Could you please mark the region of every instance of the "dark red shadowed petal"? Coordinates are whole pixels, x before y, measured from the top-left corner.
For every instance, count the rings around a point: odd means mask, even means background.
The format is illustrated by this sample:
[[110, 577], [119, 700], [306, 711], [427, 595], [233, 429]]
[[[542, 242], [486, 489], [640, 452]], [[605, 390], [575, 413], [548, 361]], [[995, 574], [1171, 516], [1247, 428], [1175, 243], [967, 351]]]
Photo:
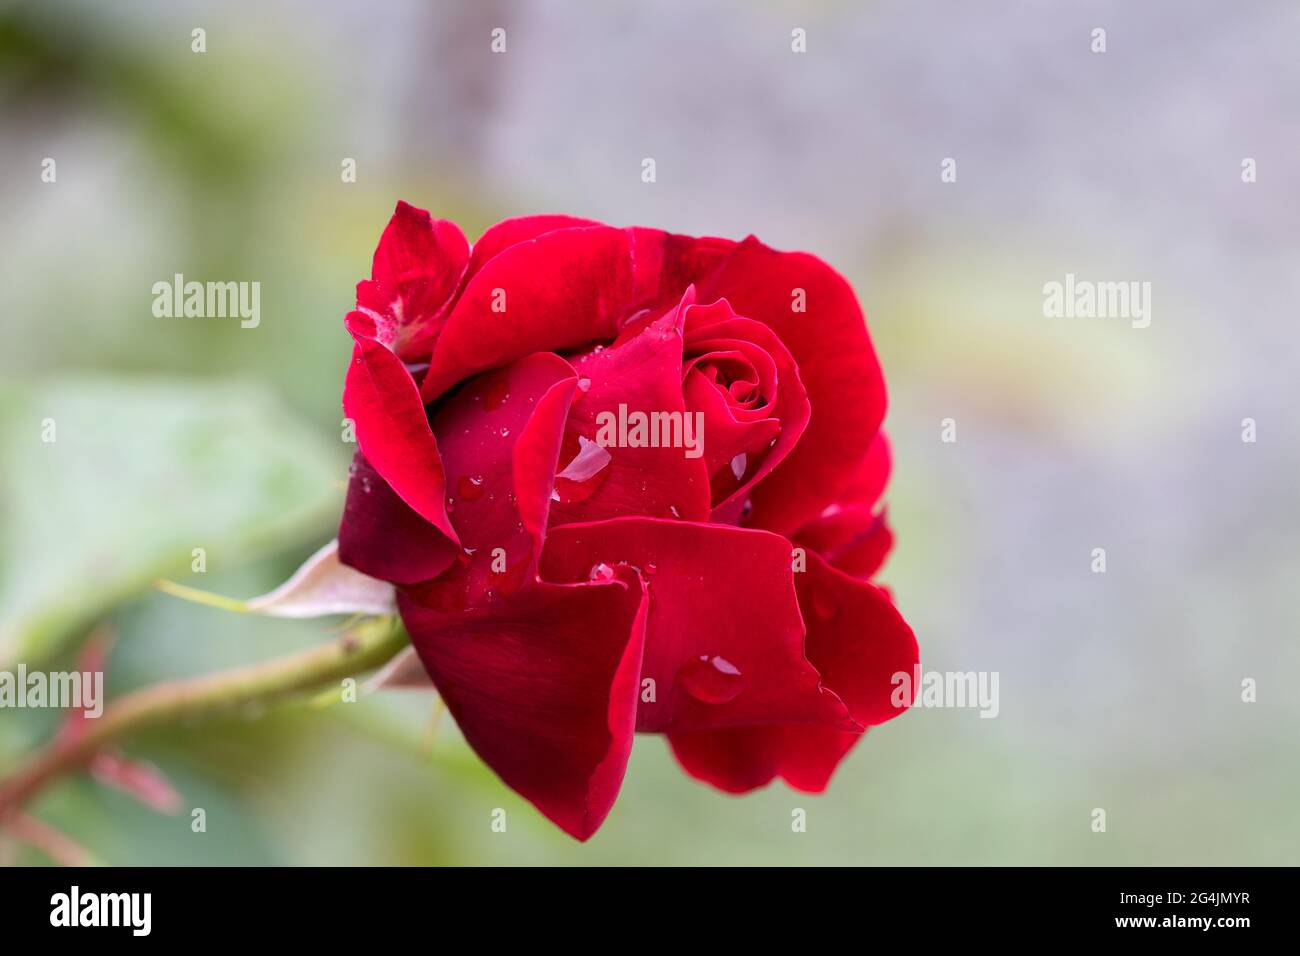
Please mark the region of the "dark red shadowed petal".
[[[807, 254], [776, 252], [752, 237], [741, 243], [711, 274], [697, 282], [701, 301], [725, 297], [738, 314], [764, 323], [778, 335], [795, 360], [813, 411], [807, 429], [795, 448], [753, 492], [752, 525], [787, 534], [806, 523], [836, 499], [856, 463], [863, 457], [883, 418], [886, 404], [883, 379], [861, 310], [847, 281], [818, 258]], [[803, 290], [806, 312], [794, 312], [796, 290]]]
[[[895, 700], [903, 685], [894, 676], [906, 673], [911, 681], [918, 658], [916, 638], [882, 590], [846, 576], [810, 554], [807, 571], [796, 574], [800, 605], [807, 627], [806, 649], [809, 660], [821, 671], [823, 682], [843, 699], [858, 722], [866, 726], [881, 723], [903, 713], [912, 700]], [[670, 733], [673, 752], [688, 773], [727, 792], [740, 793], [766, 785], [778, 775], [796, 789], [818, 793], [826, 787], [836, 767], [862, 734], [821, 727], [780, 724], [693, 733]]]
[[343, 399], [344, 413], [355, 422], [358, 446], [369, 462], [403, 501], [456, 544], [458, 539], [446, 516], [444, 474], [436, 441], [429, 425], [417, 386], [400, 358], [374, 338], [373, 321], [362, 312], [351, 312], [344, 321], [355, 342], [353, 356], [346, 375]]
[[614, 802], [623, 779], [635, 729], [641, 659], [645, 633], [646, 594], [636, 573], [623, 568], [610, 580], [568, 586], [536, 584], [498, 602], [491, 610], [447, 614], [421, 605], [417, 588], [399, 593], [399, 608], [416, 650], [470, 746], [509, 785], [570, 835], [585, 841], [600, 827]]
[[376, 326], [376, 338], [407, 361], [424, 360], [430, 352], [444, 308], [460, 283], [469, 259], [469, 246], [463, 234], [455, 224], [446, 220], [434, 220], [427, 212], [400, 201], [381, 237], [373, 258], [371, 280], [357, 285], [358, 308], [370, 314]]
[[792, 581], [791, 545], [779, 536], [740, 528], [643, 518], [626, 518], [552, 527], [541, 559], [543, 580], [578, 581], [630, 565], [642, 571], [651, 596], [642, 679], [653, 680], [654, 701], [642, 700], [638, 715], [638, 731], [694, 730], [789, 720], [851, 729], [856, 726], [839, 697], [822, 689], [817, 670], [805, 657], [803, 627]]
[[570, 414], [560, 460], [562, 467], [575, 459], [586, 443], [588, 450], [602, 455], [598, 473], [585, 482], [578, 482], [580, 495], [566, 485], [551, 506], [552, 525], [632, 515], [707, 520], [710, 501], [708, 478], [703, 457], [689, 457], [681, 444], [656, 447], [609, 447], [600, 453], [601, 422], [617, 419], [620, 404], [630, 413], [667, 413], [682, 424], [684, 439], [685, 409], [682, 393], [682, 308], [671, 311], [614, 346], [580, 356], [573, 361], [580, 383]]
[[340, 561], [374, 578], [400, 584], [415, 583], [436, 577], [448, 568], [460, 552], [460, 548], [441, 531], [417, 513], [398, 496], [359, 451], [354, 457], [348, 489], [338, 534]]

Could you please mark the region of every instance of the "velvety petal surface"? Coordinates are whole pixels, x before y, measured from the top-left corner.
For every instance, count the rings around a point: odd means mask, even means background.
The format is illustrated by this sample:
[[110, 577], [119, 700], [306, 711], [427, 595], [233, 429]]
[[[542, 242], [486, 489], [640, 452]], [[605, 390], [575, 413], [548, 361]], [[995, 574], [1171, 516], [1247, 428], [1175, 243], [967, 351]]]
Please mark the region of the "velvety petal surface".
[[489, 243], [442, 328], [421, 393], [430, 401], [464, 377], [540, 350], [563, 351], [613, 339], [622, 325], [643, 310], [675, 305], [691, 282], [715, 269], [736, 244], [728, 240], [679, 236], [647, 228], [619, 229], [602, 225], [549, 229], [550, 223], [505, 222], [500, 236], [485, 234], [480, 243]]
[[533, 240], [547, 233], [561, 229], [604, 226], [597, 221], [564, 215], [535, 215], [509, 218], [489, 227], [473, 246], [466, 272], [467, 279], [478, 273], [484, 264], [509, 247]]
[[839, 501], [823, 510], [822, 514], [799, 530], [794, 537], [794, 542], [819, 554], [832, 566], [855, 577], [868, 579], [879, 570], [892, 547], [893, 537], [884, 509], [875, 507], [887, 482], [891, 466], [891, 451], [884, 431], [878, 434], [842, 492]]
[[528, 587], [498, 601], [492, 608], [450, 614], [422, 605], [418, 587], [398, 595], [402, 616], [421, 659], [472, 749], [510, 786], [573, 837], [583, 841], [596, 831], [612, 807], [622, 781], [634, 735], [647, 596], [635, 572], [625, 568], [608, 581]]
[[740, 528], [642, 518], [626, 518], [551, 528], [541, 560], [542, 578], [559, 582], [586, 580], [631, 566], [647, 580], [650, 602], [642, 680], [653, 680], [653, 700], [641, 699], [637, 729], [652, 732], [699, 729], [782, 721], [808, 722], [849, 729], [857, 727], [839, 697], [823, 689], [817, 670], [805, 656], [803, 627], [795, 592], [789, 543], [777, 535]]
[[438, 436], [448, 479], [448, 508], [464, 551], [456, 567], [426, 591], [426, 601], [445, 609], [472, 608], [518, 589], [529, 582], [540, 542], [530, 526], [539, 513], [545, 519], [561, 437], [577, 379], [570, 364], [553, 353], [539, 352], [471, 379], [436, 409], [431, 424]]
[[564, 479], [557, 486], [557, 499], [551, 505], [552, 525], [631, 515], [705, 520], [711, 507], [708, 479], [703, 457], [690, 457], [681, 443], [647, 447], [613, 446], [600, 451], [602, 423], [617, 420], [623, 405], [628, 415], [666, 413], [683, 425], [678, 439], [685, 439], [685, 408], [682, 393], [682, 308], [671, 311], [609, 347], [586, 353], [573, 359], [580, 387], [570, 412], [560, 463], [572, 462], [584, 450], [601, 456], [598, 469], [586, 480]]
[[[834, 570], [814, 555], [809, 557], [808, 571], [796, 574], [801, 609], [807, 625], [806, 652], [827, 685], [845, 701], [856, 720], [864, 726], [879, 724], [905, 711], [911, 699], [896, 707], [894, 674], [911, 674], [918, 659], [916, 639], [887, 596], [879, 589]], [[680, 763], [690, 774], [727, 792], [740, 793], [763, 786], [779, 775], [797, 789], [820, 793], [843, 758], [863, 734], [824, 727], [776, 724], [764, 727], [749, 727], [694, 733], [671, 733], [669, 741]]]

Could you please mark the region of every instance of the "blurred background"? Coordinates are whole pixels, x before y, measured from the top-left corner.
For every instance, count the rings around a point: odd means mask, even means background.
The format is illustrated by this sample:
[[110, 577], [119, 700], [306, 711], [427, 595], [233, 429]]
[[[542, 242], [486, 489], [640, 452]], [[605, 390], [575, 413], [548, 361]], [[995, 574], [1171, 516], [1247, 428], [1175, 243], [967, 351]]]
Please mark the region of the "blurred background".
[[[320, 710], [298, 706], [139, 736], [125, 750], [158, 766], [184, 797], [184, 812], [168, 817], [82, 775], [50, 788], [30, 809], [107, 864], [725, 864], [1300, 864], [1300, 548], [1300, 341], [1294, 304], [1300, 299], [1300, 9], [1297, 4], [855, 2], [578, 2], [78, 2], [0, 3], [0, 667], [71, 668], [88, 628], [102, 622], [115, 636], [107, 677], [110, 697], [147, 683], [275, 657], [326, 639], [333, 623], [262, 620], [180, 602], [149, 588], [156, 576], [239, 597], [270, 590], [334, 532], [351, 445], [340, 442], [340, 388], [350, 346], [340, 324], [397, 198], [459, 222], [471, 239], [500, 217], [550, 211], [816, 251], [854, 282], [887, 373], [896, 470], [887, 497], [898, 546], [883, 576], [919, 637], [925, 669], [999, 671], [1000, 715], [919, 708], [867, 735], [819, 798], [776, 785], [740, 799], [721, 795], [679, 773], [661, 737], [638, 738], [620, 801], [590, 844], [575, 844], [499, 783], [444, 720], [429, 747], [430, 694], [394, 692]], [[153, 317], [151, 287], [174, 276], [261, 282], [261, 324]], [[1065, 277], [1152, 283], [1152, 323], [1043, 317], [1043, 285]], [[0, 775], [55, 730], [56, 713], [0, 711]], [[45, 862], [39, 852], [8, 846], [9, 862]], [[807, 833], [790, 832], [793, 807], [808, 810]], [[191, 833], [191, 807], [206, 809], [207, 833]], [[495, 807], [508, 810], [508, 832], [489, 829]], [[806, 29], [807, 53], [791, 52], [792, 29]], [[641, 182], [642, 158], [656, 159], [657, 182]], [[1092, 832], [1092, 808], [1107, 810], [1107, 832]], [[207, 549], [207, 573], [190, 572], [197, 546]], [[1256, 420], [1258, 441], [1242, 442], [1242, 419]], [[506, 29], [506, 53], [490, 51], [495, 27]], [[1107, 573], [1091, 571], [1096, 547], [1107, 549]], [[57, 422], [57, 443], [40, 441], [45, 418]], [[1257, 182], [1242, 182], [1242, 159], [1256, 160]], [[206, 30], [206, 53], [191, 52], [193, 29]], [[941, 183], [940, 163], [951, 156], [958, 179]], [[940, 441], [944, 418], [956, 421], [957, 442]], [[1258, 701], [1241, 701], [1245, 678], [1257, 681]]]

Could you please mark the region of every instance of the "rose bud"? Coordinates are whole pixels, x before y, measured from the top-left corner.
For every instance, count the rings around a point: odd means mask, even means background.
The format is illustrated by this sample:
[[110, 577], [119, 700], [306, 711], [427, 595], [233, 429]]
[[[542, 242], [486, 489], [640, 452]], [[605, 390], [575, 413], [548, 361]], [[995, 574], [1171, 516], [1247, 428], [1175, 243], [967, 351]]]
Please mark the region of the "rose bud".
[[555, 215], [511, 219], [491, 227], [472, 248], [455, 225], [400, 202], [345, 323], [355, 342], [344, 390], [344, 411], [355, 422], [358, 447], [339, 535], [339, 558], [357, 571], [396, 584], [399, 610], [423, 666], [474, 750], [505, 781], [569, 834], [584, 840], [600, 826], [617, 798], [635, 731], [665, 734], [686, 772], [727, 792], [746, 792], [780, 777], [799, 790], [820, 791], [865, 729], [902, 713], [891, 677], [914, 670], [918, 645], [889, 596], [870, 582], [893, 541], [878, 503], [891, 466], [881, 427], [886, 401], [882, 374], [854, 293], [843, 278], [813, 255], [774, 251], [755, 239], [694, 238]]

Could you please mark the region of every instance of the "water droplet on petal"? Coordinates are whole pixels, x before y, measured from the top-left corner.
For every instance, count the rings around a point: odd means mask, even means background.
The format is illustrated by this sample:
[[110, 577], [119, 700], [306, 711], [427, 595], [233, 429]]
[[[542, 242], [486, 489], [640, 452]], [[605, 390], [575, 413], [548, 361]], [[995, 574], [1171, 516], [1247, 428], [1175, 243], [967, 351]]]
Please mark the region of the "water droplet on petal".
[[681, 514], [677, 507], [674, 505], [669, 508], [671, 516], [674, 518], [679, 519], [681, 518]]
[[676, 673], [676, 681], [691, 696], [706, 704], [725, 704], [736, 698], [744, 688], [744, 679], [739, 669], [721, 656], [702, 655], [685, 662]]
[[611, 455], [605, 448], [584, 436], [578, 436], [579, 451], [564, 469], [557, 476], [552, 499], [566, 503], [577, 503], [590, 498], [605, 480]]
[[577, 388], [584, 393], [588, 392], [592, 384], [590, 378], [582, 377], [577, 380]]
[[482, 476], [472, 476], [465, 475], [458, 480], [457, 489], [459, 496], [467, 501], [477, 501], [484, 493]]
[[509, 427], [502, 427], [498, 430], [501, 437], [508, 437], [510, 433]]
[[732, 458], [730, 465], [732, 472], [737, 480], [743, 479], [747, 466], [747, 457], [745, 453], [741, 453]]
[[597, 581], [604, 582], [613, 580], [616, 574], [615, 570], [609, 565], [602, 562], [593, 566], [590, 571], [589, 578], [592, 581]]

